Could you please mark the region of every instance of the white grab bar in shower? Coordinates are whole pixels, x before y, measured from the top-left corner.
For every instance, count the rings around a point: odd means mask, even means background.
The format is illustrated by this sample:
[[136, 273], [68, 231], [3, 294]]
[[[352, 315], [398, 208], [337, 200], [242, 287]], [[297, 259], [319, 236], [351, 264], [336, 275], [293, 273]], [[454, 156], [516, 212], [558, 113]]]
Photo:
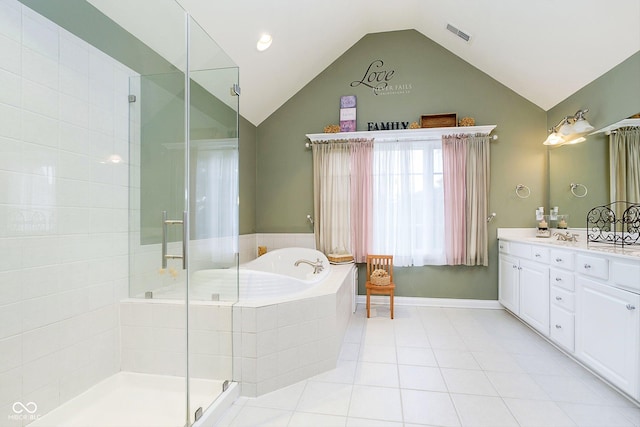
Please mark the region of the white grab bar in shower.
[[[183, 211], [183, 220], [171, 220], [167, 219], [167, 211], [162, 211], [162, 268], [167, 268], [167, 259], [182, 259], [183, 269], [186, 269], [187, 263], [187, 223], [188, 219], [187, 215], [187, 211]], [[177, 255], [167, 254], [167, 225], [179, 225], [181, 224], [183, 229], [183, 234], [182, 245], [183, 255]]]

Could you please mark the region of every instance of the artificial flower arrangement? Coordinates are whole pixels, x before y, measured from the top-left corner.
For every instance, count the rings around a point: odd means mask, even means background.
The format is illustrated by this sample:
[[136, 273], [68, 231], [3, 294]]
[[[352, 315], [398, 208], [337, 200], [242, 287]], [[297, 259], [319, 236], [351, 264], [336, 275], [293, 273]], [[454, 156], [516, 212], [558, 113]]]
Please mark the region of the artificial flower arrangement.
[[464, 117], [459, 120], [459, 126], [463, 127], [474, 126], [475, 126], [475, 119], [471, 117]]
[[375, 269], [371, 274], [370, 279], [371, 283], [378, 286], [382, 286], [389, 285], [390, 283], [390, 277], [385, 269]]

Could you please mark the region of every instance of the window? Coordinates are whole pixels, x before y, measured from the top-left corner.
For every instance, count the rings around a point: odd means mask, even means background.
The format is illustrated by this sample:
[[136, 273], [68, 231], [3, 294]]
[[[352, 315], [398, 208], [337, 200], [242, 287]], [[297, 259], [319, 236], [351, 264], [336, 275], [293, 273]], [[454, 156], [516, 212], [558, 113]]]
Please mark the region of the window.
[[445, 264], [444, 239], [444, 210], [442, 149], [440, 140], [418, 141], [403, 143], [374, 143], [373, 167], [373, 253], [394, 254], [394, 264], [404, 266], [420, 266], [430, 264]]

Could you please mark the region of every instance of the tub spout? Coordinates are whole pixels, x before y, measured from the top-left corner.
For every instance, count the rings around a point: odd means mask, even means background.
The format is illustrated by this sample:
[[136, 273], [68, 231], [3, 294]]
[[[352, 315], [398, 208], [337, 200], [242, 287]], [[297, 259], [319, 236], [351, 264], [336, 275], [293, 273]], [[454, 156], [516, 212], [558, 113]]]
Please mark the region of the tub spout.
[[314, 269], [313, 274], [317, 274], [323, 271], [324, 267], [322, 261], [318, 258], [315, 262], [306, 260], [304, 259], [297, 260], [294, 264], [297, 268], [300, 264], [307, 264], [313, 267]]

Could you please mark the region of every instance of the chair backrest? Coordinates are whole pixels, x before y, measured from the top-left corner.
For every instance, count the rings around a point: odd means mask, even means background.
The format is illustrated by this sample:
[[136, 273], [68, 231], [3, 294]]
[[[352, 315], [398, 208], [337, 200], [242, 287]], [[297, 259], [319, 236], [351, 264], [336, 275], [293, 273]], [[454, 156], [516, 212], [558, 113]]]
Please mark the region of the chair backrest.
[[367, 263], [366, 277], [366, 281], [370, 281], [371, 274], [374, 270], [379, 269], [386, 270], [390, 277], [390, 280], [393, 284], [393, 255], [367, 255], [366, 259]]

